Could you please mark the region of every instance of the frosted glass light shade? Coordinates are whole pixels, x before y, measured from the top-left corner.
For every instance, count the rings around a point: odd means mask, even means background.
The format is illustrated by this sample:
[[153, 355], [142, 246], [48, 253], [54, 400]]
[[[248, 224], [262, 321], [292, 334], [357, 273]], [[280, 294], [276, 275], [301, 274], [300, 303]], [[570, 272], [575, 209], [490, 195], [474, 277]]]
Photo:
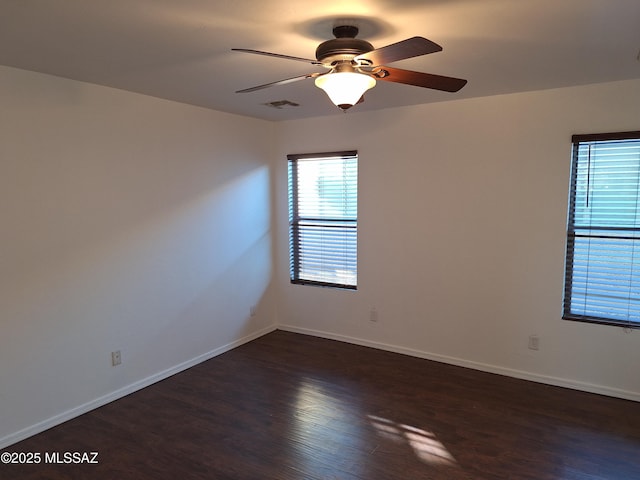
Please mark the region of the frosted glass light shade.
[[335, 105], [343, 109], [346, 109], [356, 104], [367, 90], [373, 88], [376, 83], [375, 79], [368, 75], [352, 72], [337, 72], [320, 76], [315, 79], [316, 86], [324, 90]]

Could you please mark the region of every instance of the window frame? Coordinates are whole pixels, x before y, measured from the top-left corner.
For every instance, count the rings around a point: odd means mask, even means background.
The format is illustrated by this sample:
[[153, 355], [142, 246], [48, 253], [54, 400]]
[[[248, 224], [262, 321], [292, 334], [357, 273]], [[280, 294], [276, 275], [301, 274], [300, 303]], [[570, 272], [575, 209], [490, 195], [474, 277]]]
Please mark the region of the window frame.
[[[358, 178], [357, 167], [359, 159], [357, 150], [346, 150], [342, 151], [298, 154], [287, 154], [288, 187], [289, 233], [289, 269], [290, 283], [297, 285], [306, 285], [355, 291], [358, 287], [357, 282], [357, 230], [358, 226], [357, 211], [357, 186]], [[293, 166], [295, 162], [316, 159], [320, 160], [340, 157], [345, 158], [356, 158], [356, 197], [355, 201], [356, 217], [352, 220], [346, 220], [342, 218], [323, 218], [321, 222], [317, 218], [303, 217], [299, 213], [297, 166]], [[356, 245], [355, 256], [355, 280], [354, 284], [314, 280], [301, 277], [301, 253], [299, 232], [301, 226], [306, 221], [318, 221], [318, 227], [322, 227], [321, 223], [329, 223], [351, 224], [350, 228], [355, 229], [355, 241]]]
[[[571, 309], [575, 258], [574, 254], [577, 236], [588, 239], [602, 237], [604, 230], [624, 230], [628, 229], [633, 232], [628, 239], [635, 240], [640, 244], [640, 227], [634, 227], [630, 228], [621, 224], [614, 227], [597, 226], [590, 222], [586, 225], [578, 226], [575, 219], [576, 207], [577, 182], [580, 145], [585, 143], [636, 140], [640, 141], [640, 131], [627, 131], [625, 132], [617, 132], [594, 134], [577, 134], [572, 136], [572, 153], [567, 222], [563, 303], [563, 310], [562, 319], [567, 320], [634, 329], [640, 329], [640, 321], [592, 315], [583, 315], [572, 312], [572, 307]], [[640, 205], [636, 205], [635, 214], [640, 218]], [[583, 232], [576, 234], [576, 230], [586, 230], [588, 226], [588, 235]], [[640, 193], [640, 178], [637, 179], [638, 187]], [[587, 291], [584, 296], [590, 296]], [[628, 298], [632, 297], [630, 292]]]

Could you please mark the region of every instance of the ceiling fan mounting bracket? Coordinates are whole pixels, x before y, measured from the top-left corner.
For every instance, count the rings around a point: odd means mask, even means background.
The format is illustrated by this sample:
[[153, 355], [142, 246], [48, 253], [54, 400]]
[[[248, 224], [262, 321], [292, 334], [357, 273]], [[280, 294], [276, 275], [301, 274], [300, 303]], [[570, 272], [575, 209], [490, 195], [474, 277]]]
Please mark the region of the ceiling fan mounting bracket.
[[336, 25], [332, 31], [333, 35], [337, 38], [354, 38], [358, 35], [359, 31], [358, 27], [354, 25]]

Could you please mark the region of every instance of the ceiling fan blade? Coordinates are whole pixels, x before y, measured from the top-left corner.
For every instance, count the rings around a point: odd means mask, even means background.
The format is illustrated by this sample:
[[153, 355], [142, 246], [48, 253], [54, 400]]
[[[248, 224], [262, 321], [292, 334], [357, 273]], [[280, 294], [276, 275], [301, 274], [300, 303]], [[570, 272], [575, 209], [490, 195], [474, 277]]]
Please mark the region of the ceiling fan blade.
[[322, 65], [322, 63], [315, 60], [298, 57], [286, 55], [267, 52], [257, 50], [247, 49], [241, 49], [233, 48], [232, 51], [236, 51], [246, 53], [255, 54], [273, 57], [291, 60], [300, 61], [311, 64], [316, 65]]
[[354, 58], [355, 61], [364, 60], [371, 62], [371, 66], [377, 66], [405, 59], [437, 52], [442, 50], [441, 46], [425, 38], [416, 36], [387, 46], [372, 50], [372, 51], [359, 55]]
[[456, 92], [466, 85], [467, 80], [462, 79], [406, 70], [384, 66], [380, 68], [380, 73], [374, 72], [376, 78], [385, 81], [405, 84], [449, 92]]
[[263, 89], [273, 86], [286, 84], [291, 83], [309, 78], [314, 78], [321, 75], [320, 73], [311, 73], [303, 75], [265, 84], [249, 88], [236, 91], [235, 93], [247, 93], [252, 92]]

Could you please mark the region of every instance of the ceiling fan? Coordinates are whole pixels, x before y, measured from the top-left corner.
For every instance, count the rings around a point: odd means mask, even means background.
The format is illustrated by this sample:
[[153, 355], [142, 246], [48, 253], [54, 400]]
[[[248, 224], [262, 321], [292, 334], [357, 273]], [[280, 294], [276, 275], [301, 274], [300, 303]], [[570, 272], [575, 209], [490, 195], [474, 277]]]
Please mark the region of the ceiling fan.
[[329, 69], [328, 72], [306, 74], [237, 91], [236, 93], [247, 93], [277, 85], [281, 85], [314, 77], [317, 86], [326, 92], [334, 104], [344, 111], [356, 104], [362, 102], [364, 93], [375, 86], [377, 80], [399, 83], [449, 92], [457, 92], [466, 84], [467, 80], [389, 67], [384, 64], [441, 51], [441, 46], [425, 38], [417, 36], [376, 49], [367, 41], [355, 38], [359, 31], [358, 27], [351, 25], [340, 25], [333, 28], [335, 38], [321, 43], [315, 51], [316, 60], [249, 49], [231, 49], [235, 51], [300, 61]]

